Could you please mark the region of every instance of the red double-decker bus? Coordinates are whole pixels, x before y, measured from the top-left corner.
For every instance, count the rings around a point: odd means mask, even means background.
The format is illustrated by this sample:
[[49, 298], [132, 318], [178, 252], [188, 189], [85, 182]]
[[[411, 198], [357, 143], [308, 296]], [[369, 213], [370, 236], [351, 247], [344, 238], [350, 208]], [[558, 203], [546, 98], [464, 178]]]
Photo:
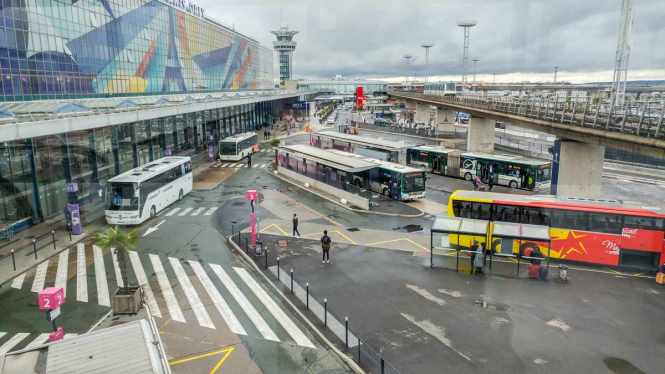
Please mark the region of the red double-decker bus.
[[533, 243], [525, 242], [510, 244], [511, 248], [500, 248], [501, 242], [491, 243], [492, 250], [499, 252], [512, 252], [520, 255], [528, 246], [538, 251], [542, 255], [557, 259], [613, 266], [618, 266], [652, 270], [665, 263], [665, 244], [664, 237], [665, 214], [648, 208], [635, 206], [612, 200], [597, 200], [549, 196], [504, 194], [475, 191], [455, 191], [449, 199], [448, 216], [550, 226], [551, 246], [548, 250], [548, 243]]

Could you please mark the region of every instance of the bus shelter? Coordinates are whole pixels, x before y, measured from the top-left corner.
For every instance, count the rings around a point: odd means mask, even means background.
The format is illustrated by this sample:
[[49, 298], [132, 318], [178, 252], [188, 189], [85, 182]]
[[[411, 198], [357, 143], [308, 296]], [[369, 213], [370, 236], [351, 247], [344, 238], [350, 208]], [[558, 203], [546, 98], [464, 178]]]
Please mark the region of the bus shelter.
[[[500, 270], [494, 268], [495, 257], [497, 262], [505, 264], [515, 264], [514, 267], [508, 265], [509, 272], [519, 277], [520, 273], [520, 266], [523, 264], [540, 264], [547, 262], [547, 270], [549, 270], [549, 261], [551, 246], [551, 238], [548, 226], [537, 225], [506, 222], [494, 222], [491, 234], [491, 253], [489, 259], [489, 267], [492, 272], [500, 272]], [[500, 268], [506, 268], [503, 264]]]
[[470, 247], [474, 239], [485, 244], [488, 233], [489, 221], [477, 219], [450, 217], [445, 217], [441, 216], [436, 218], [431, 229], [430, 262], [430, 267], [434, 267], [434, 250], [438, 251], [441, 255], [441, 264], [445, 266], [451, 265], [449, 260], [454, 256], [454, 267], [457, 272], [460, 268], [460, 254], [471, 254]]

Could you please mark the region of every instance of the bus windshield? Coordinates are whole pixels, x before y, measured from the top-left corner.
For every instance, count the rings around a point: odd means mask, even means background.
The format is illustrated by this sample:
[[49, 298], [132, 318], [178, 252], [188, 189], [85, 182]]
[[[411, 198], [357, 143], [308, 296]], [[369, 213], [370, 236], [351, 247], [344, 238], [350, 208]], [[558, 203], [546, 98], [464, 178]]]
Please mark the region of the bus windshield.
[[403, 180], [403, 192], [407, 193], [412, 192], [417, 192], [425, 190], [425, 177], [423, 173], [415, 173], [411, 174], [404, 175]]
[[135, 194], [135, 188], [133, 183], [110, 183], [110, 195], [111, 197], [108, 210], [137, 210], [139, 203], [138, 198]]
[[540, 182], [549, 181], [551, 178], [551, 166], [549, 165], [543, 165], [538, 168], [536, 177], [536, 181]]
[[225, 155], [235, 155], [236, 153], [236, 143], [234, 142], [221, 142], [220, 145], [220, 154]]

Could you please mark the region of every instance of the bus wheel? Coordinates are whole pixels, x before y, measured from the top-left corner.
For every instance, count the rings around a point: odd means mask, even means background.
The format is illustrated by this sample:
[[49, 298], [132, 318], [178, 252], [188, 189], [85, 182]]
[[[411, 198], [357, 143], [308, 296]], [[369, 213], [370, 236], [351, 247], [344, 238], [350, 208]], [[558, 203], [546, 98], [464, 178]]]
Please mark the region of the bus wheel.
[[178, 199], [179, 201], [183, 199], [183, 190], [181, 189], [180, 188], [179, 195]]
[[467, 172], [466, 174], [465, 172], [464, 178], [465, 180], [470, 181], [472, 180], [472, 176], [471, 173]]
[[156, 207], [153, 205], [151, 208], [150, 213], [150, 217], [153, 218], [156, 216]]
[[517, 182], [513, 180], [512, 182], [511, 180], [509, 184], [510, 188], [515, 189], [517, 188]]

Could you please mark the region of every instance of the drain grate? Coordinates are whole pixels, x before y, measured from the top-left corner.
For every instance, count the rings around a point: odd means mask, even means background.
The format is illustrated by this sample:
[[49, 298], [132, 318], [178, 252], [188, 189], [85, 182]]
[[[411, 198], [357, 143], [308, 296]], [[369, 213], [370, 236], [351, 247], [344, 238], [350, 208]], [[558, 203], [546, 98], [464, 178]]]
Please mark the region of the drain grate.
[[353, 228], [347, 228], [347, 231], [352, 232], [356, 232], [360, 230], [360, 229], [356, 227], [351, 227]]

